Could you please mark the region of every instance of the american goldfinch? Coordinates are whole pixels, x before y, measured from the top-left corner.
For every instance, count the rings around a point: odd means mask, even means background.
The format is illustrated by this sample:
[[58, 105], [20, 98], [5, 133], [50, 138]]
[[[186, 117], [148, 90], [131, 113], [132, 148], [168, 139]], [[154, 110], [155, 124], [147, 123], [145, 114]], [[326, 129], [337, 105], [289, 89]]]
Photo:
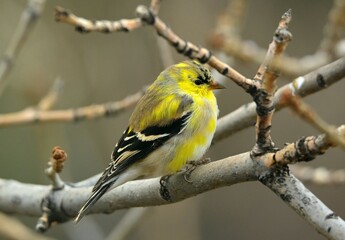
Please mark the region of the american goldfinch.
[[210, 146], [216, 127], [217, 117], [219, 112], [216, 100], [212, 90], [225, 88], [212, 78], [210, 71], [197, 61], [183, 61], [164, 70], [153, 83], [138, 103], [129, 121], [129, 125], [116, 145], [111, 156], [112, 160], [92, 190], [92, 194], [80, 210], [75, 220], [77, 223], [85, 215], [90, 207], [111, 188], [113, 188], [135, 179], [161, 176], [174, 173], [182, 169], [188, 161], [199, 160]]

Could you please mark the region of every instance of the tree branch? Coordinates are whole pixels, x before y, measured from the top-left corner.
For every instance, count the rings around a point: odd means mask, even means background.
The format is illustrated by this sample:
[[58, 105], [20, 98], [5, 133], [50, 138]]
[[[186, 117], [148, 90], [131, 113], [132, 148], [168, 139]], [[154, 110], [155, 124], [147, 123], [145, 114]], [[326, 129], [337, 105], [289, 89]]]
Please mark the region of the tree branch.
[[48, 111], [43, 109], [32, 107], [27, 108], [18, 112], [4, 114], [0, 114], [0, 127], [13, 126], [23, 124], [29, 124], [45, 122], [77, 122], [82, 120], [91, 119], [119, 114], [121, 112], [126, 109], [135, 105], [143, 95], [146, 90], [146, 86], [143, 89], [118, 101], [101, 104], [86, 106], [73, 109], [59, 110], [50, 110]]
[[[169, 180], [167, 188], [171, 197], [171, 202], [165, 201], [160, 194], [160, 189], [159, 178], [135, 181], [129, 182], [110, 191], [94, 205], [89, 213], [110, 213], [119, 209], [135, 207], [152, 206], [174, 203], [210, 190], [243, 182], [253, 181], [258, 179], [271, 189], [277, 194], [299, 214], [322, 234], [328, 237], [333, 237], [338, 236], [345, 237], [345, 222], [339, 217], [338, 217], [301, 184], [299, 180], [290, 175], [286, 169], [277, 168], [269, 169], [259, 162], [252, 160], [249, 153], [245, 153], [234, 156], [213, 162], [200, 166], [193, 171], [191, 178], [191, 183], [185, 181], [183, 172], [172, 176]], [[74, 217], [77, 213], [80, 207], [87, 198], [91, 189], [89, 188], [74, 188], [66, 186], [64, 189], [52, 192], [50, 186], [44, 186], [20, 183], [16, 181], [0, 179], [0, 210], [9, 213], [17, 213], [34, 216], [41, 216], [41, 201], [51, 192], [50, 204], [51, 218], [52, 222], [64, 222]], [[331, 230], [328, 226], [332, 226]]]
[[5, 57], [0, 63], [0, 95], [2, 94], [8, 83], [7, 77], [15, 61], [15, 59], [25, 42], [29, 34], [33, 28], [44, 8], [45, 0], [28, 0], [27, 6], [23, 12], [10, 42], [5, 52]]
[[[345, 57], [331, 63], [301, 77], [296, 78], [293, 82], [285, 85], [277, 90], [273, 100], [276, 106], [276, 111], [286, 107], [281, 99], [283, 94], [293, 96], [298, 94], [299, 96], [304, 97], [324, 89], [345, 78]], [[217, 131], [214, 137], [214, 141], [218, 141], [241, 130], [254, 125], [256, 116], [256, 105], [252, 102], [244, 105], [219, 119], [217, 126]]]
[[290, 174], [288, 168], [283, 167], [260, 177], [260, 181], [270, 189], [298, 214], [318, 231], [322, 235], [329, 239], [345, 239], [345, 223], [343, 219], [338, 216], [324, 204], [311, 192], [296, 178]]
[[341, 169], [331, 170], [324, 167], [319, 167], [313, 168], [315, 167], [297, 165], [293, 165], [289, 167], [293, 173], [297, 178], [306, 183], [309, 183], [319, 185], [343, 185], [345, 182], [345, 169]]
[[272, 41], [269, 46], [266, 56], [263, 62], [260, 66], [254, 78], [261, 83], [261, 87], [258, 90], [251, 93], [256, 104], [256, 108], [257, 118], [255, 128], [256, 126], [256, 143], [252, 150], [253, 156], [260, 155], [268, 151], [272, 151], [274, 144], [271, 138], [271, 131], [272, 119], [275, 109], [275, 105], [273, 100], [276, 89], [276, 80], [278, 77], [278, 72], [271, 66], [283, 53], [287, 46], [288, 42], [292, 40], [292, 35], [288, 30], [288, 26], [292, 18], [291, 9], [284, 13], [276, 30]]

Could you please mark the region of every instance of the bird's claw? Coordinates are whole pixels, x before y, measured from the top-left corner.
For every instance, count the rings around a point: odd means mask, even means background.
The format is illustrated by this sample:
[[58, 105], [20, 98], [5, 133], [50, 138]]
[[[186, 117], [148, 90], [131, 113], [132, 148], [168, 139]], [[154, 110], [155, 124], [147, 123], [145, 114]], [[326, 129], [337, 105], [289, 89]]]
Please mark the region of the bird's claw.
[[192, 182], [190, 179], [191, 174], [198, 166], [206, 164], [212, 161], [211, 160], [210, 158], [204, 158], [206, 159], [198, 160], [199, 161], [192, 160], [187, 162], [187, 167], [184, 173], [184, 180], [189, 183], [193, 183]]
[[168, 183], [167, 185], [169, 178], [172, 176], [170, 175], [164, 175], [166, 176], [162, 176], [160, 180], [160, 194], [163, 199], [170, 202], [171, 201], [171, 197], [169, 191], [167, 187]]

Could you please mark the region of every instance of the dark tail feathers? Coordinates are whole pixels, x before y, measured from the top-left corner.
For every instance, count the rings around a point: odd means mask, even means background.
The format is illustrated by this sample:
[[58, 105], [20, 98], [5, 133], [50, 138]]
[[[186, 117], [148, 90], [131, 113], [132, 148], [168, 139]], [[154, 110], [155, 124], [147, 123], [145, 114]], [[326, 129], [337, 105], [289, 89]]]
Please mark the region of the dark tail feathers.
[[87, 214], [90, 208], [91, 207], [96, 203], [98, 199], [102, 197], [110, 187], [113, 184], [108, 184], [101, 187], [101, 188], [94, 192], [92, 194], [89, 198], [85, 203], [81, 209], [80, 209], [78, 214], [74, 221], [76, 222], [74, 223], [78, 223], [85, 214]]

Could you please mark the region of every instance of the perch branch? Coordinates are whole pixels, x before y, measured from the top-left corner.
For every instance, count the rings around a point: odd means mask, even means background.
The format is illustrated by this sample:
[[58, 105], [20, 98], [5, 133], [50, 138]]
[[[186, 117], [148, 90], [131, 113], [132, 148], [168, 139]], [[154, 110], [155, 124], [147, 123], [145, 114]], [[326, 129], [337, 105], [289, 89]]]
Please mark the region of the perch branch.
[[[264, 184], [268, 186], [276, 192], [281, 190], [275, 188], [282, 183], [270, 175], [278, 170], [267, 169], [264, 165], [257, 161], [252, 160], [249, 153], [244, 153], [239, 155], [212, 162], [208, 164], [200, 166], [194, 170], [191, 176], [192, 183], [184, 181], [184, 172], [171, 176], [167, 188], [171, 197], [171, 202], [165, 201], [160, 194], [160, 189], [159, 178], [135, 181], [129, 182], [110, 191], [94, 205], [90, 213], [109, 213], [119, 209], [132, 207], [153, 206], [177, 202], [182, 200], [213, 189], [238, 183], [260, 179]], [[291, 188], [299, 193], [297, 197], [289, 196], [290, 201], [284, 201], [320, 232], [327, 237], [345, 237], [345, 223], [341, 218], [334, 215], [330, 215], [331, 211], [310, 192], [296, 179], [290, 175], [284, 177], [289, 179], [284, 179], [284, 192]], [[49, 186], [43, 186], [21, 183], [11, 180], [0, 180], [0, 196], [2, 200], [0, 203], [0, 210], [9, 213], [17, 213], [38, 216], [41, 214], [41, 200], [51, 191]], [[76, 215], [80, 207], [89, 196], [90, 188], [66, 188], [54, 192], [50, 199], [51, 210], [56, 221], [61, 222], [67, 221]], [[292, 177], [294, 181], [287, 181]], [[312, 199], [312, 201], [305, 201], [305, 199]], [[258, 176], [257, 173], [264, 173]], [[282, 178], [278, 175], [278, 180]], [[333, 226], [330, 230], [328, 226]]]

